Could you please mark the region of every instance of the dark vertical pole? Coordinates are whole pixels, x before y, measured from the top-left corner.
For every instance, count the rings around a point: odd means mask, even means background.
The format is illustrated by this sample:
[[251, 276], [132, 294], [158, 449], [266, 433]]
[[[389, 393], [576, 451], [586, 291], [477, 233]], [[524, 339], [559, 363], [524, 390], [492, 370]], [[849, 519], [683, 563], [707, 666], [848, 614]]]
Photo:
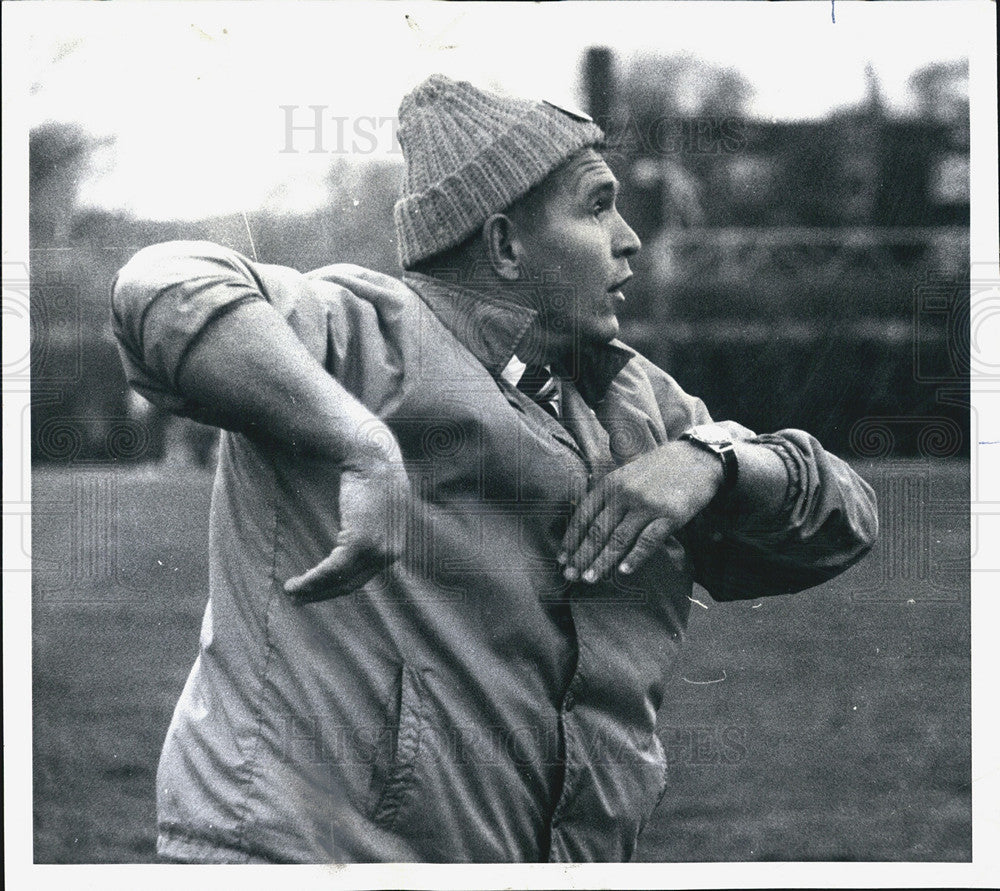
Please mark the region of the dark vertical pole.
[[592, 47], [587, 50], [584, 62], [584, 85], [588, 112], [605, 131], [610, 134], [612, 112], [615, 104], [614, 57], [612, 50], [607, 47]]

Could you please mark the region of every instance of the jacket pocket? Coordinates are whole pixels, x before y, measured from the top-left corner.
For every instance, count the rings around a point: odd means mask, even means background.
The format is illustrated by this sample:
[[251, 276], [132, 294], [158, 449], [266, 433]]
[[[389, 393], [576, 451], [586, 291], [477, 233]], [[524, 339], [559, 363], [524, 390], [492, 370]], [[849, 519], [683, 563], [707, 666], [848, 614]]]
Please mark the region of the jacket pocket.
[[395, 695], [387, 708], [386, 744], [380, 758], [376, 761], [372, 784], [373, 797], [372, 820], [380, 826], [389, 830], [399, 826], [416, 791], [417, 769], [421, 747], [426, 735], [426, 704], [424, 700], [424, 682], [419, 672], [404, 664], [401, 668]]

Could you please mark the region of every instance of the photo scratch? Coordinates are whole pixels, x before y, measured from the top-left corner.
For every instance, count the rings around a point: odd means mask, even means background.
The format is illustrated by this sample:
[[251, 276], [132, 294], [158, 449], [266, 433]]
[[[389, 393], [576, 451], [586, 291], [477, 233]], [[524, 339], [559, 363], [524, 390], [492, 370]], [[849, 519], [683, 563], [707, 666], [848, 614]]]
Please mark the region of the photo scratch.
[[698, 685], [706, 685], [719, 683], [727, 680], [727, 675], [725, 669], [723, 669], [722, 677], [705, 680], [698, 680], [690, 679], [686, 677], [682, 677], [683, 681], [689, 684]]

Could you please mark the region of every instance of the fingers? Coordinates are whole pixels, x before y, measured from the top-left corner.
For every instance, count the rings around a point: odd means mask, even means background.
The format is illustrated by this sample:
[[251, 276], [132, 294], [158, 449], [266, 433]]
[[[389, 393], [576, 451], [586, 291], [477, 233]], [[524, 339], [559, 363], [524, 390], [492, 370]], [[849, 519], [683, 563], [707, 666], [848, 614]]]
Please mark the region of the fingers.
[[593, 583], [610, 576], [616, 566], [625, 574], [634, 571], [649, 557], [653, 550], [669, 536], [674, 525], [666, 517], [652, 518], [648, 509], [628, 504], [629, 498], [623, 497], [619, 488], [603, 482], [586, 496], [571, 519], [563, 539], [559, 562], [564, 564], [564, 576], [569, 582], [581, 579], [587, 583]]
[[564, 575], [569, 581], [575, 581], [587, 571], [597, 556], [604, 548], [609, 538], [618, 525], [618, 518], [610, 505], [605, 505], [584, 528], [583, 536], [578, 536], [579, 542], [575, 548], [567, 548]]
[[314, 602], [345, 595], [362, 586], [383, 568], [383, 564], [352, 541], [336, 546], [328, 557], [302, 575], [290, 579], [285, 582], [284, 590], [299, 602]]
[[571, 517], [562, 541], [560, 552], [557, 558], [560, 563], [567, 564], [567, 578], [570, 578], [571, 559], [576, 553], [588, 532], [594, 520], [604, 508], [604, 492], [605, 488], [603, 481], [592, 491], [585, 496]]
[[632, 515], [625, 518], [607, 536], [603, 547], [582, 574], [582, 578], [585, 582], [592, 583], [609, 576], [613, 569], [631, 548], [643, 528], [643, 524]]
[[630, 574], [645, 562], [655, 549], [667, 539], [671, 533], [671, 524], [665, 519], [661, 518], [650, 523], [638, 536], [633, 547], [619, 565], [619, 570], [624, 574]]
[[299, 603], [320, 601], [348, 594], [358, 589], [402, 556], [409, 513], [409, 484], [403, 468], [388, 462], [361, 470], [345, 470], [340, 479], [339, 504], [343, 525], [337, 534], [336, 545], [325, 559], [302, 575], [289, 579], [283, 589]]
[[[591, 550], [587, 545], [591, 540], [590, 534], [577, 554], [584, 569], [578, 569], [578, 563], [572, 560], [565, 576], [572, 581], [579, 577], [585, 582], [592, 583], [610, 577], [616, 564], [623, 574], [630, 574], [642, 565], [659, 545], [669, 537], [672, 527], [668, 520], [662, 518], [649, 523], [644, 529], [641, 522], [632, 515], [625, 517], [606, 537], [602, 531], [594, 536], [593, 542], [603, 538], [605, 544], [596, 557], [590, 560]], [[569, 569], [577, 569], [579, 574], [570, 578]], [[600, 525], [602, 514], [591, 528], [592, 531]]]

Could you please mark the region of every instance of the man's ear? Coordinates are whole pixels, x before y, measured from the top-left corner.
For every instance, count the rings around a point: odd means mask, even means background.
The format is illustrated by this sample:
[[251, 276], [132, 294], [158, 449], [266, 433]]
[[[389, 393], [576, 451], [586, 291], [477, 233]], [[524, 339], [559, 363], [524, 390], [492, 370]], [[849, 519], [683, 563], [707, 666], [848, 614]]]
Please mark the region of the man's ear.
[[482, 233], [483, 243], [490, 265], [498, 277], [507, 281], [516, 281], [523, 276], [523, 267], [522, 247], [517, 238], [516, 225], [508, 216], [502, 213], [496, 213], [489, 217], [483, 225]]

